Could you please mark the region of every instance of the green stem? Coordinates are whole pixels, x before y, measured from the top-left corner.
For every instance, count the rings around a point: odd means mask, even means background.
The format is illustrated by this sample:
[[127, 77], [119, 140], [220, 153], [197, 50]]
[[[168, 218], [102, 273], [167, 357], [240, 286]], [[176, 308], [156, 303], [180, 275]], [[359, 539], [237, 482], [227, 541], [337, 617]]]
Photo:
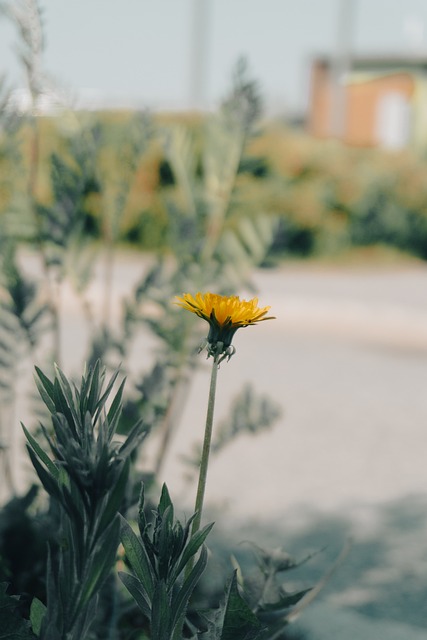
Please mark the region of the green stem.
[[[200, 465], [198, 485], [195, 504], [195, 517], [192, 523], [191, 536], [195, 535], [200, 528], [201, 523], [209, 460], [212, 435], [213, 421], [215, 401], [217, 374], [219, 366], [219, 356], [215, 355], [213, 359], [209, 394], [205, 430], [201, 460]], [[185, 571], [185, 579], [187, 579], [194, 565], [194, 555], [187, 563]], [[217, 349], [217, 353], [221, 353], [222, 349], [222, 344], [218, 342]]]
[[[217, 375], [219, 364], [217, 355], [213, 359], [208, 403], [205, 430], [199, 475], [198, 485], [195, 506], [196, 515], [192, 524], [192, 536], [199, 530], [201, 522], [206, 484], [212, 433], [215, 401]], [[221, 353], [221, 348], [217, 350]]]

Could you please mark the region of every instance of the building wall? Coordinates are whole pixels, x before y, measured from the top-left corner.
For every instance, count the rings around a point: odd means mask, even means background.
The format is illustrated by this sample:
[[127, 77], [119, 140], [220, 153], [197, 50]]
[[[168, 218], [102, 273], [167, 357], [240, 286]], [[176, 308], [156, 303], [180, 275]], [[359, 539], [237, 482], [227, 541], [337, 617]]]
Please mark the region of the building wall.
[[[407, 104], [409, 110], [414, 88], [414, 79], [407, 73], [397, 73], [362, 81], [353, 81], [346, 86], [346, 105], [347, 109], [344, 142], [358, 146], [377, 146], [383, 139], [379, 137], [382, 124], [377, 120], [381, 115], [381, 105], [387, 97], [400, 97]], [[404, 115], [402, 112], [402, 118], [394, 118], [396, 126], [406, 127], [403, 121]], [[402, 131], [401, 138], [405, 137], [405, 132]], [[397, 131], [396, 141], [399, 136]], [[409, 142], [408, 136], [405, 143]], [[384, 143], [387, 137], [385, 134]]]
[[[341, 87], [342, 95], [338, 95], [334, 86], [330, 64], [317, 60], [312, 67], [311, 90], [308, 118], [308, 132], [316, 137], [322, 138], [337, 136], [337, 131], [334, 126], [333, 115], [337, 111], [334, 102], [339, 96], [344, 113], [342, 131], [338, 136], [346, 143], [357, 146], [377, 146], [387, 140], [387, 133], [379, 120], [384, 114], [385, 101], [390, 97], [390, 106], [398, 107], [400, 100], [401, 110], [400, 125], [398, 109], [394, 109], [396, 126], [402, 126], [401, 136], [395, 136], [396, 144], [407, 135], [403, 130], [405, 126], [405, 103], [407, 116], [412, 122], [408, 122], [408, 136], [417, 116], [413, 99], [415, 89], [416, 75], [410, 72], [380, 73], [372, 72], [352, 73], [346, 83]], [[393, 118], [388, 118], [392, 127]], [[390, 130], [390, 140], [394, 139]]]

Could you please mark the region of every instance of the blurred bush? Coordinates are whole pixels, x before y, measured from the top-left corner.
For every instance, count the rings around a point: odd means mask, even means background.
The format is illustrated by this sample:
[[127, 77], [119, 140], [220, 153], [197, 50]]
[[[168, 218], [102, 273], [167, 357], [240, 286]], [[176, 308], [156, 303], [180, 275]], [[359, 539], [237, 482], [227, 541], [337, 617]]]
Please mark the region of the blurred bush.
[[[427, 169], [425, 161], [410, 150], [394, 153], [373, 149], [359, 149], [347, 147], [335, 141], [317, 141], [276, 121], [262, 125], [249, 145], [238, 167], [236, 186], [240, 191], [233, 204], [250, 212], [254, 210], [277, 216], [279, 220], [272, 248], [273, 256], [334, 255], [355, 247], [384, 245], [427, 259]], [[58, 162], [69, 162], [76, 136], [80, 136], [82, 129], [91, 130], [100, 140], [99, 151], [91, 168], [92, 175], [86, 175], [82, 203], [87, 233], [95, 238], [101, 237], [105, 203], [100, 196], [100, 175], [104, 185], [128, 183], [117, 232], [119, 241], [147, 250], [167, 250], [171, 240], [170, 223], [166, 201], [174, 201], [180, 208], [183, 204], [180, 180], [166, 155], [162, 138], [155, 134], [140, 150], [135, 139], [135, 122], [143, 117], [131, 112], [75, 113], [71, 115], [38, 117], [41, 144], [36, 197], [41, 207], [49, 207], [55, 199], [51, 167], [52, 157], [58, 158]], [[0, 187], [0, 216], [10, 209], [11, 194], [26, 192], [26, 175], [31, 169], [15, 171], [16, 161], [11, 138], [16, 139], [16, 131], [2, 130], [0, 149], [1, 182]], [[207, 121], [198, 114], [163, 114], [152, 118], [155, 128], [164, 132], [185, 128], [193, 140], [197, 174], [203, 179], [203, 135]], [[23, 158], [31, 161], [31, 128], [24, 124], [18, 132]]]

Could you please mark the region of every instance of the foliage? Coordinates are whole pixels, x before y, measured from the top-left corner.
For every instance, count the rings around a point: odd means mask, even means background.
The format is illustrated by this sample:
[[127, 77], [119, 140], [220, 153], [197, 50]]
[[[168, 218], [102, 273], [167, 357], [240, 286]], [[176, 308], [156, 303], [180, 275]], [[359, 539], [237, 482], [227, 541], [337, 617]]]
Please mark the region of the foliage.
[[24, 619], [17, 614], [16, 610], [18, 606], [19, 602], [17, 597], [9, 596], [6, 591], [7, 585], [3, 583], [0, 583], [0, 611], [1, 617], [0, 638], [3, 640], [10, 638], [14, 638], [14, 640], [29, 640], [35, 637], [30, 628], [29, 622]]
[[274, 253], [293, 253], [304, 256], [316, 254], [332, 255], [358, 246], [387, 245], [425, 258], [427, 212], [425, 205], [425, 159], [409, 149], [394, 154], [378, 149], [362, 149], [347, 147], [335, 141], [314, 140], [301, 132], [289, 130], [273, 122], [252, 145], [252, 152], [260, 156], [264, 155], [269, 159], [270, 174], [276, 178], [271, 182], [270, 195], [271, 207], [280, 214], [280, 225], [274, 243]]
[[138, 423], [121, 446], [113, 441], [121, 411], [123, 382], [119, 387], [107, 412], [106, 404], [118, 375], [114, 375], [103, 390], [105, 373], [98, 364], [82, 377], [80, 388], [72, 387], [60, 369], [56, 367], [56, 374], [53, 383], [37, 368], [39, 392], [51, 414], [53, 431], [51, 436], [46, 426], [41, 426], [52, 454], [51, 458], [24, 426], [30, 458], [44, 489], [60, 508], [60, 521], [59, 548], [55, 558], [51, 552], [48, 559], [46, 611], [41, 624], [42, 638], [82, 638], [88, 633], [91, 621], [90, 617], [98, 591], [110, 573], [115, 561], [119, 532], [117, 513], [124, 499], [129, 469], [129, 457], [146, 434]]
[[[132, 595], [150, 625], [153, 638], [179, 640], [182, 636], [182, 632], [191, 595], [207, 563], [207, 549], [203, 544], [213, 525], [207, 525], [190, 537], [190, 527], [194, 517], [189, 519], [184, 528], [179, 521], [174, 521], [174, 509], [167, 489], [164, 485], [160, 501], [154, 515], [154, 521], [149, 528], [145, 515], [143, 493], [140, 500], [138, 522], [141, 540], [139, 541], [129, 524], [122, 518], [121, 539], [126, 555], [126, 559], [134, 574], [123, 573], [119, 574], [123, 583]], [[184, 576], [182, 574], [202, 546], [201, 552], [196, 562]]]

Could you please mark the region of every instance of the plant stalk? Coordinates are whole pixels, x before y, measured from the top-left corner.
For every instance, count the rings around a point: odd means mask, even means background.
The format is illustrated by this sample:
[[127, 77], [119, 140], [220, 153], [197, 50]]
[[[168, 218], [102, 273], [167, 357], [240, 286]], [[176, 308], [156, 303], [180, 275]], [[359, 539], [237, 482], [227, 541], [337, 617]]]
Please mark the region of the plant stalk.
[[[201, 523], [209, 460], [212, 436], [214, 410], [215, 402], [217, 375], [219, 364], [219, 356], [215, 355], [213, 359], [209, 392], [206, 421], [203, 445], [200, 465], [198, 485], [195, 504], [195, 516], [192, 523], [191, 536], [195, 535], [200, 528]], [[185, 574], [185, 579], [187, 579], [194, 565], [194, 557], [192, 557], [186, 565]]]
[[203, 507], [206, 484], [209, 459], [212, 435], [213, 421], [215, 401], [217, 377], [218, 367], [219, 369], [218, 355], [213, 358], [208, 402], [205, 431], [203, 445], [200, 467], [198, 485], [195, 504], [195, 509], [196, 515], [192, 524], [192, 536], [199, 530], [201, 522]]

